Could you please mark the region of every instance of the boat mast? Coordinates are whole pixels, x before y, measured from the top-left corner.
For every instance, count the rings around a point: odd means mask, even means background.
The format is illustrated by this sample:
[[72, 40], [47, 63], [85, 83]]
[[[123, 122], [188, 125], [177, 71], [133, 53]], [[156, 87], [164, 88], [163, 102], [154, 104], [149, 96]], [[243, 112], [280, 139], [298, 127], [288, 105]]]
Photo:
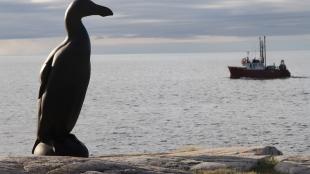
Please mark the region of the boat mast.
[[266, 36], [264, 36], [264, 58], [265, 68], [267, 64], [266, 63], [266, 57], [267, 59], [266, 54]]
[[264, 61], [262, 51], [262, 39], [259, 35], [259, 55], [260, 59]]
[[260, 58], [263, 63], [264, 61], [264, 56], [263, 49], [264, 51], [263, 45], [263, 41], [261, 36], [260, 35], [259, 40], [260, 54]]

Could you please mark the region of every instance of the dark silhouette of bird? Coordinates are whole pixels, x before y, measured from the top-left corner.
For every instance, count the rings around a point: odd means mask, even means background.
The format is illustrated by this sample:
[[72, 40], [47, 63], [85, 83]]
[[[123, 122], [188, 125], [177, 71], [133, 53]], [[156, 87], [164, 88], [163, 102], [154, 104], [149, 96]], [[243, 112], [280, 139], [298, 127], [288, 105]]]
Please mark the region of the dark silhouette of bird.
[[36, 155], [78, 156], [81, 157], [89, 157], [88, 150], [85, 145], [76, 138], [71, 132], [75, 125], [79, 116], [84, 100], [89, 82], [91, 67], [90, 62], [91, 46], [89, 36], [81, 20], [84, 17], [93, 15], [108, 16], [114, 15], [109, 8], [98, 5], [89, 0], [74, 0], [69, 6], [66, 12], [65, 18], [65, 22], [68, 35], [64, 41], [50, 53], [43, 65], [40, 74], [41, 84], [38, 98], [39, 102], [37, 139], [31, 152]]

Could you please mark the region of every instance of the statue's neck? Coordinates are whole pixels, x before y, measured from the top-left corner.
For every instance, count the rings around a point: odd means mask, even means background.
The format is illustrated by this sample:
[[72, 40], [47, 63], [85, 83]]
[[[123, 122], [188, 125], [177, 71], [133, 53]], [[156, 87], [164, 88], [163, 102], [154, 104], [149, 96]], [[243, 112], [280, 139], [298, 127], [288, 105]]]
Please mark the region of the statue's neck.
[[80, 18], [75, 18], [68, 16], [66, 16], [65, 21], [67, 33], [68, 35], [68, 39], [71, 40], [78, 38], [84, 37], [88, 37], [88, 35], [87, 31], [84, 26]]

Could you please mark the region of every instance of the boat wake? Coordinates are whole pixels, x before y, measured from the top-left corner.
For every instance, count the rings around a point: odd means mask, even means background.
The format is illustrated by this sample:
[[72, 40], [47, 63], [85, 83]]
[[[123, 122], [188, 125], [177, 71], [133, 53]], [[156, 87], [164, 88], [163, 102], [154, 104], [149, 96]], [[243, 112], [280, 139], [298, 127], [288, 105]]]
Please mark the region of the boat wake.
[[305, 79], [310, 78], [309, 76], [291, 76], [291, 78], [301, 79]]

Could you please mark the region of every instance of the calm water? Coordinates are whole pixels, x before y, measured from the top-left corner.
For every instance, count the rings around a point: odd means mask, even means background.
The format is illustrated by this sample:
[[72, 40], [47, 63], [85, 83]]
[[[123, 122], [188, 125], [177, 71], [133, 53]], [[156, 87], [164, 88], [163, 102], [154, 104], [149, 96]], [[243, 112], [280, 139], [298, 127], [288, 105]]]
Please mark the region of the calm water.
[[[243, 146], [256, 145], [274, 145], [286, 153], [295, 154], [310, 153], [310, 52], [275, 52], [269, 53], [269, 57], [275, 57], [269, 63], [278, 62], [285, 56], [286, 64], [295, 78], [276, 80], [230, 80], [227, 65], [239, 65], [243, 53], [181, 54], [110, 55], [92, 56], [92, 74], [89, 88], [79, 120], [73, 132], [86, 144], [93, 155], [117, 153], [144, 152], [158, 152], [167, 151], [190, 145], [197, 145], [207, 147]], [[0, 155], [29, 155], [34, 142], [37, 118], [36, 113], [37, 108], [36, 101], [38, 86], [38, 72], [45, 57], [0, 57]]]

